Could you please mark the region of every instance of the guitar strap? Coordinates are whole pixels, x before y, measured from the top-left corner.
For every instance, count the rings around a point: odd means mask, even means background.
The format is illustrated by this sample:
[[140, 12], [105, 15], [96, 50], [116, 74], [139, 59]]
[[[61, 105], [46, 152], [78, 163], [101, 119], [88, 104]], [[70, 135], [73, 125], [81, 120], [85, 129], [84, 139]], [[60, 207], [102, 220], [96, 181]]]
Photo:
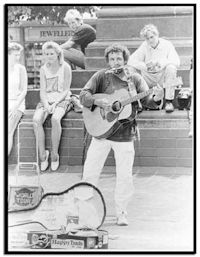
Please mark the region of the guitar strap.
[[[138, 105], [137, 109], [136, 106], [132, 104], [132, 108], [134, 108], [136, 109], [131, 111], [134, 112], [135, 110], [135, 114], [134, 117], [130, 116], [129, 118], [129, 122], [133, 122], [133, 128], [134, 140], [136, 140], [136, 138], [139, 142], [140, 140], [140, 133], [139, 128], [137, 124], [136, 118], [138, 113], [138, 110], [142, 110], [142, 105], [140, 101], [141, 100], [137, 100]], [[137, 95], [136, 85], [135, 84], [131, 76], [129, 76], [131, 77], [127, 79], [129, 91], [130, 97], [135, 96], [133, 95]]]

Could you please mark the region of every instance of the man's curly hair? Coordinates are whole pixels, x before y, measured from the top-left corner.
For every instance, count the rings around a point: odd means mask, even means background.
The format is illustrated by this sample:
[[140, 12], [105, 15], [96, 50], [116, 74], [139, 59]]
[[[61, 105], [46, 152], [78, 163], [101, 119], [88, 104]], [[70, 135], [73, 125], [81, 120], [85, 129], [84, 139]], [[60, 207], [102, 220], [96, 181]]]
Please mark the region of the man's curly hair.
[[110, 52], [111, 53], [122, 52], [125, 63], [127, 63], [128, 59], [129, 59], [130, 53], [127, 47], [126, 46], [115, 43], [116, 44], [113, 44], [105, 49], [105, 51], [104, 55], [106, 59], [107, 63], [108, 61], [108, 57]]
[[144, 39], [147, 37], [147, 33], [150, 32], [154, 34], [155, 35], [159, 36], [159, 32], [156, 26], [152, 24], [147, 24], [147, 26], [146, 24], [140, 32], [140, 37]]

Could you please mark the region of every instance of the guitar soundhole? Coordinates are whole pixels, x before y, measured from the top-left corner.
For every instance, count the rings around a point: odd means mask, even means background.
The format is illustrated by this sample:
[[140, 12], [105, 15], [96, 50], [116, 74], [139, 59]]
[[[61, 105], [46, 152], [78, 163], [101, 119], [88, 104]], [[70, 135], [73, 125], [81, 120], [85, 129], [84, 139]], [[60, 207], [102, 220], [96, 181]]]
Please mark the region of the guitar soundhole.
[[112, 112], [115, 113], [119, 113], [121, 110], [122, 106], [120, 102], [119, 101], [115, 101], [112, 105]]

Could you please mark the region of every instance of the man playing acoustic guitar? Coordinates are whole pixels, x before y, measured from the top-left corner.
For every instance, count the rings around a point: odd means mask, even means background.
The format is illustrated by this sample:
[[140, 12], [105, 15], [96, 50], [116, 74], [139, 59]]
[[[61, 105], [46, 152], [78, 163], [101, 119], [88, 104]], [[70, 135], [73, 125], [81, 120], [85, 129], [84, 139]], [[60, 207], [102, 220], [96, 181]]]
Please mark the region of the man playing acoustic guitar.
[[[110, 68], [101, 70], [94, 74], [82, 90], [80, 96], [80, 100], [84, 107], [83, 114], [85, 124], [91, 131], [87, 130], [93, 137], [87, 153], [87, 157], [84, 165], [83, 180], [96, 185], [107, 157], [111, 149], [113, 149], [116, 163], [116, 180], [115, 197], [117, 220], [117, 225], [128, 225], [127, 216], [127, 205], [133, 193], [133, 186], [132, 169], [135, 154], [133, 141], [134, 137], [136, 124], [135, 119], [138, 107], [138, 101], [132, 96], [138, 95], [142, 105], [148, 106], [152, 109], [158, 109], [163, 97], [163, 90], [160, 86], [155, 87], [151, 95], [147, 84], [140, 74], [134, 72], [126, 66], [129, 56], [129, 51], [124, 45], [114, 44], [105, 49], [105, 57]], [[98, 133], [99, 124], [105, 125], [105, 131]], [[125, 114], [127, 105], [132, 109], [129, 115]], [[88, 125], [87, 117], [91, 117], [92, 127]], [[95, 115], [100, 119], [95, 121]], [[120, 93], [124, 95], [120, 100]], [[118, 95], [118, 101], [115, 96]], [[98, 98], [98, 95], [103, 96]], [[92, 131], [94, 127], [94, 134]]]

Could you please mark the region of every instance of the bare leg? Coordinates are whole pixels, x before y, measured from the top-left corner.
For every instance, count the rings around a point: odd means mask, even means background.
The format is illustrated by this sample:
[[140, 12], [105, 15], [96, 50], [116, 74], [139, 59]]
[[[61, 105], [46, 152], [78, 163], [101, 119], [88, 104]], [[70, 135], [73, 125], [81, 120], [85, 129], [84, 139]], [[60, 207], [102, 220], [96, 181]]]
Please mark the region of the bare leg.
[[62, 117], [65, 115], [65, 110], [61, 107], [56, 107], [54, 114], [53, 114], [51, 119], [52, 127], [51, 133], [52, 147], [52, 156], [51, 154], [52, 161], [56, 161], [57, 160], [59, 144], [60, 144], [60, 140], [62, 131], [61, 122]]
[[14, 133], [19, 122], [22, 116], [22, 112], [21, 111], [17, 111], [14, 117], [9, 118], [9, 122], [8, 127], [9, 131], [8, 140], [8, 154], [9, 156], [13, 145], [13, 139]]
[[46, 119], [48, 115], [48, 113], [42, 108], [40, 108], [36, 110], [34, 114], [33, 121], [36, 125], [34, 126], [34, 130], [35, 136], [38, 136], [38, 145], [40, 160], [43, 161], [44, 161], [46, 156], [45, 149], [45, 135], [44, 131], [43, 124]]

